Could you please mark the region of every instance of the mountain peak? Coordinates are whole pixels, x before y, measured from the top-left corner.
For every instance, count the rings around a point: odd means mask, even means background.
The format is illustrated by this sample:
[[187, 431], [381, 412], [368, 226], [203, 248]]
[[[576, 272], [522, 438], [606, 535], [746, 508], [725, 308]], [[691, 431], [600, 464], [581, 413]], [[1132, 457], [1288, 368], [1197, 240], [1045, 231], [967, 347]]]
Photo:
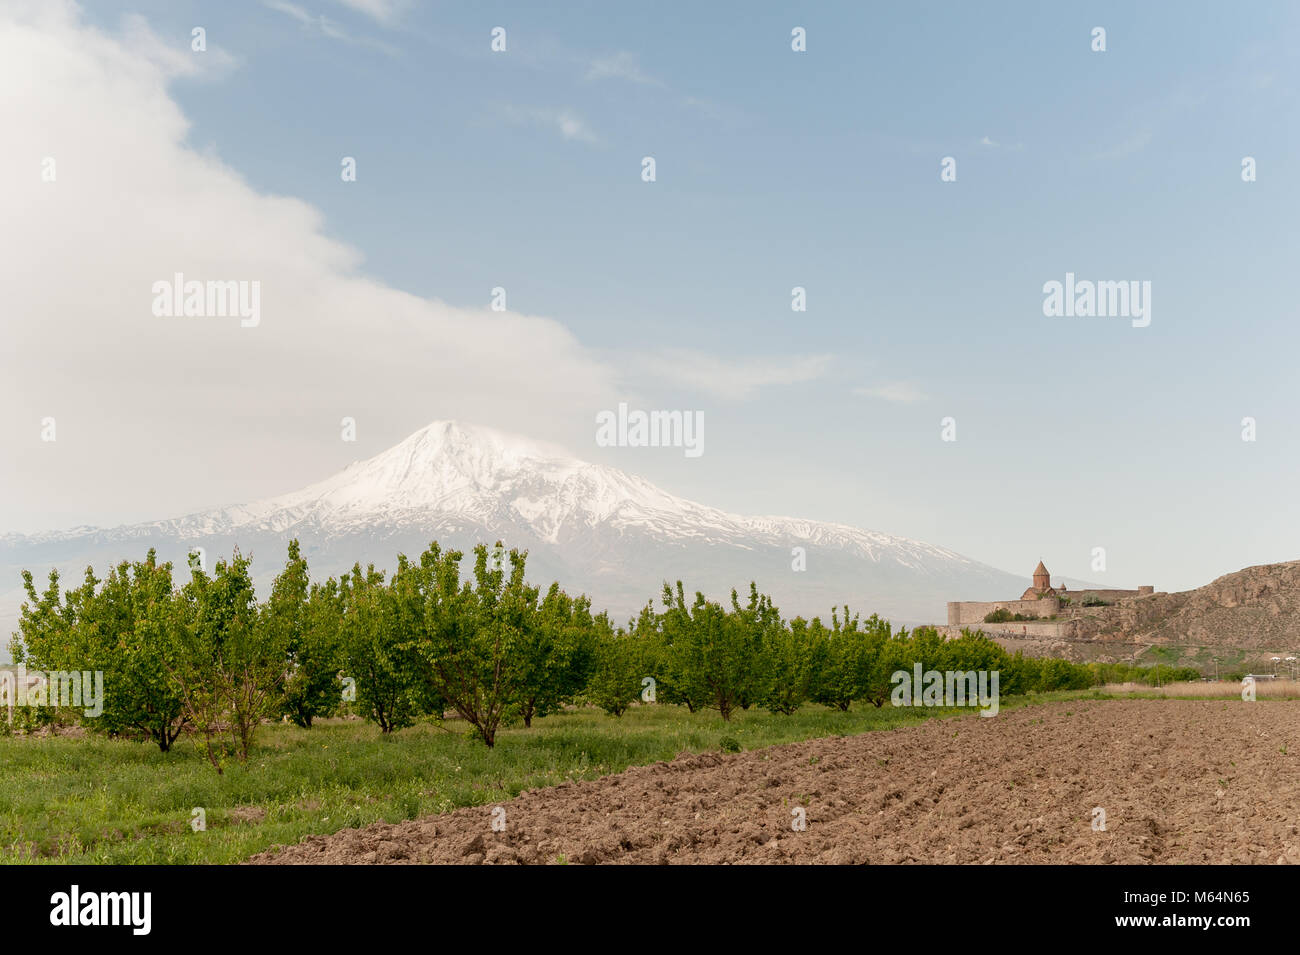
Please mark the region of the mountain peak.
[[571, 457], [564, 449], [515, 434], [479, 424], [467, 423], [452, 419], [439, 419], [431, 422], [410, 435], [389, 451], [409, 445], [417, 445], [440, 450], [491, 449], [501, 452], [539, 458]]
[[[112, 530], [88, 530], [6, 542], [14, 554], [30, 546], [72, 555], [82, 568], [85, 555], [101, 553], [112, 560], [139, 555], [148, 540], [182, 564], [190, 546], [221, 554], [232, 548], [277, 552], [290, 537], [300, 539], [316, 573], [339, 573], [358, 561], [390, 567], [395, 553], [417, 553], [434, 540], [458, 550], [498, 540], [530, 551], [530, 572], [584, 591], [616, 613], [634, 612], [668, 580], [682, 579], [718, 596], [755, 579], [804, 614], [847, 600], [907, 619], [939, 618], [943, 599], [987, 599], [1020, 582], [1016, 578], [931, 544], [840, 524], [775, 516], [747, 517], [675, 496], [641, 478], [604, 465], [582, 461], [562, 449], [492, 428], [450, 420], [435, 420], [384, 451], [299, 490], [257, 502]], [[262, 572], [273, 575], [276, 562], [268, 561]]]
[[423, 513], [457, 511], [481, 512], [489, 499], [495, 504], [523, 479], [540, 475], [559, 476], [588, 466], [568, 455], [563, 449], [483, 426], [437, 419], [378, 455], [354, 463], [340, 473], [300, 490], [247, 508], [261, 517], [277, 512], [321, 524], [354, 525], [359, 522], [390, 519], [400, 515], [413, 520]]

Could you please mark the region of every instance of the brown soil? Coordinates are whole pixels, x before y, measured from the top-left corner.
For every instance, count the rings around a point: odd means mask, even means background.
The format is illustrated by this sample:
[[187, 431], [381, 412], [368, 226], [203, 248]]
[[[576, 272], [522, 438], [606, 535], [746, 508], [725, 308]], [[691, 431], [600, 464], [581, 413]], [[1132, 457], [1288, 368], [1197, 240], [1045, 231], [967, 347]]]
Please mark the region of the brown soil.
[[[1300, 863], [1300, 830], [1294, 803], [1300, 788], [1300, 704], [1134, 700], [1071, 702], [1022, 708], [989, 719], [970, 715], [852, 737], [823, 739], [730, 755], [689, 755], [595, 780], [530, 791], [504, 803], [506, 831], [492, 832], [492, 806], [474, 807], [393, 825], [382, 824], [320, 836], [254, 857], [254, 863], [813, 863]], [[792, 808], [805, 806], [807, 830], [794, 832]], [[1105, 808], [1105, 831], [1092, 830], [1093, 807]]]

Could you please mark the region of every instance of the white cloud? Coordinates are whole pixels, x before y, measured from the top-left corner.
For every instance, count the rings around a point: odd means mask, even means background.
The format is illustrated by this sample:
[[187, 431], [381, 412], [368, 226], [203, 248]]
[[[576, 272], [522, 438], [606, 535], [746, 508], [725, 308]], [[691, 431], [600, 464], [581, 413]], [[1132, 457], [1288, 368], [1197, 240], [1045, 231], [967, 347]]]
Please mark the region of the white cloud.
[[409, 0], [334, 0], [342, 5], [370, 17], [382, 25], [390, 27], [410, 6]]
[[664, 82], [646, 73], [640, 66], [638, 57], [634, 54], [626, 51], [621, 51], [611, 55], [594, 59], [586, 75], [588, 80], [611, 79], [621, 79], [641, 85], [663, 87]]
[[562, 135], [566, 139], [577, 140], [592, 143], [598, 142], [598, 139], [581, 118], [568, 111], [560, 111], [554, 119]]
[[[464, 308], [403, 292], [365, 275], [358, 251], [326, 235], [322, 212], [301, 200], [261, 193], [213, 155], [187, 145], [188, 121], [166, 86], [180, 72], [138, 22], [114, 36], [85, 26], [69, 4], [0, 8], [0, 86], [18, 94], [0, 97], [5, 149], [0, 151], [0, 261], [4, 262], [5, 347], [0, 350], [0, 488], [0, 531], [168, 515], [194, 507], [233, 503], [291, 489], [382, 448], [435, 418], [460, 418], [565, 443], [589, 432], [592, 408], [609, 407], [621, 390], [617, 373], [555, 320], [485, 308]], [[261, 324], [241, 329], [238, 319], [154, 317], [151, 285], [178, 272], [192, 279], [260, 281]], [[346, 445], [338, 439], [340, 418], [354, 416], [366, 444]], [[57, 420], [57, 442], [40, 441], [41, 418]], [[41, 181], [43, 157], [56, 160], [57, 181]]]
[[1018, 143], [1008, 146], [1000, 142], [994, 140], [990, 137], [986, 135], [979, 142], [980, 145], [992, 148], [1008, 148], [1012, 150], [1020, 150], [1024, 147], [1022, 143]]
[[910, 403], [925, 400], [929, 397], [917, 386], [908, 382], [887, 382], [868, 387], [862, 386], [851, 389], [854, 396], [875, 398], [895, 403]]
[[354, 36], [346, 31], [339, 23], [324, 15], [313, 14], [301, 5], [283, 0], [262, 0], [264, 6], [288, 16], [300, 23], [307, 32], [318, 34], [327, 38], [373, 48], [392, 56], [397, 55], [397, 50], [389, 45], [370, 38]]
[[267, 7], [290, 16], [302, 24], [310, 30], [318, 31], [323, 35], [331, 38], [345, 40], [350, 39], [349, 35], [334, 21], [323, 15], [313, 15], [299, 5], [281, 0], [263, 0], [263, 4]]
[[188, 35], [172, 40], [165, 40], [152, 29], [145, 18], [137, 14], [127, 14], [122, 19], [121, 34], [124, 42], [139, 57], [169, 77], [200, 78], [214, 79], [224, 75], [236, 66], [236, 59], [229, 53], [205, 38], [205, 50], [196, 52], [191, 46], [192, 37]]
[[517, 125], [528, 125], [553, 129], [566, 140], [597, 144], [601, 142], [600, 137], [593, 131], [582, 117], [570, 109], [556, 109], [507, 106], [502, 110], [507, 120]]
[[786, 357], [729, 359], [682, 349], [662, 351], [641, 361], [642, 370], [659, 379], [728, 400], [742, 400], [754, 397], [761, 388], [774, 385], [788, 385], [816, 379], [822, 375], [830, 363], [831, 355], [790, 356]]

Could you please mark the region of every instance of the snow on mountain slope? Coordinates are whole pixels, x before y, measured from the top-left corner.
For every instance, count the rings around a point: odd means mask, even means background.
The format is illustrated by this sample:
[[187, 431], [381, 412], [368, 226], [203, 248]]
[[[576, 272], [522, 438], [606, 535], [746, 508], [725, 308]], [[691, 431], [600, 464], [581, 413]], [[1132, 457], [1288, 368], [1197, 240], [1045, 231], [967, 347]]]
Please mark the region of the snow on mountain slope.
[[[942, 621], [946, 599], [994, 599], [1020, 593], [1022, 580], [927, 543], [841, 525], [786, 517], [746, 517], [680, 498], [620, 470], [577, 460], [556, 448], [481, 427], [439, 420], [388, 450], [298, 491], [246, 505], [217, 509], [174, 519], [110, 529], [86, 528], [30, 536], [4, 535], [0, 541], [0, 626], [17, 616], [14, 590], [20, 566], [43, 574], [52, 565], [77, 573], [91, 562], [99, 569], [112, 560], [141, 557], [149, 545], [182, 568], [188, 548], [201, 545], [209, 555], [225, 555], [234, 546], [255, 554], [260, 586], [274, 575], [288, 538], [299, 537], [316, 576], [343, 572], [356, 561], [390, 567], [398, 550], [416, 554], [433, 539], [462, 549], [498, 539], [530, 550], [530, 576], [536, 581], [559, 579], [569, 590], [590, 592], [596, 603], [622, 615], [633, 612], [672, 578], [719, 597], [753, 579], [772, 593], [786, 613], [825, 614], [833, 601], [910, 620]], [[807, 571], [793, 571], [790, 554], [795, 546], [807, 550]]]

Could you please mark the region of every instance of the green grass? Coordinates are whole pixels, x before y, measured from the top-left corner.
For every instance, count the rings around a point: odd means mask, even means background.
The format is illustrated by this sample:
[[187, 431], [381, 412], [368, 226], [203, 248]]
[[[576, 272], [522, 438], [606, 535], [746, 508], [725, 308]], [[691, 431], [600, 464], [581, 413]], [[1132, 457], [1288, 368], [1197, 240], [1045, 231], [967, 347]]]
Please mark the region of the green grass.
[[[809, 704], [791, 717], [744, 710], [726, 724], [714, 713], [691, 714], [679, 706], [635, 707], [618, 720], [593, 709], [578, 709], [535, 721], [534, 727], [502, 730], [494, 750], [466, 737], [463, 723], [422, 724], [384, 738], [374, 726], [357, 721], [329, 721], [308, 730], [281, 724], [264, 726], [248, 765], [231, 765], [219, 776], [192, 743], [182, 740], [174, 752], [162, 755], [154, 745], [96, 737], [0, 738], [0, 862], [137, 863], [225, 863], [238, 861], [273, 845], [383, 820], [391, 822], [465, 806], [494, 804], [529, 789], [576, 779], [590, 779], [688, 752], [718, 751], [725, 736], [734, 739], [743, 749], [896, 727], [936, 716], [954, 716], [954, 710], [858, 706], [845, 714]], [[1003, 698], [1002, 709], [1051, 700], [1089, 696], [1086, 692]], [[190, 830], [191, 810], [205, 809], [207, 832]]]

